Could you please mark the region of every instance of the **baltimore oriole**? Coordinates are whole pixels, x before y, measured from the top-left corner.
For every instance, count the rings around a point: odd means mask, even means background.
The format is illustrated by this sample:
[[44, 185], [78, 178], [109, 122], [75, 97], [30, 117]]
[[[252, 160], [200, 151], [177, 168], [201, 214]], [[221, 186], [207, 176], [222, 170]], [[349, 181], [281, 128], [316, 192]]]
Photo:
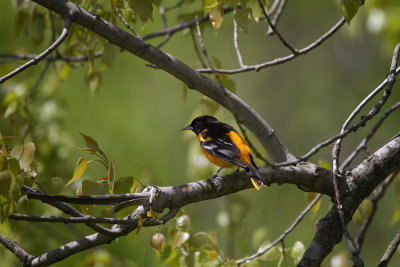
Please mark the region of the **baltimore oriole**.
[[267, 186], [269, 185], [261, 176], [258, 168], [254, 162], [249, 146], [246, 143], [238, 133], [232, 126], [221, 122], [211, 116], [205, 115], [196, 118], [186, 127], [182, 130], [191, 130], [197, 135], [200, 147], [209, 161], [217, 166], [222, 167], [211, 177], [216, 177], [221, 170], [226, 167], [231, 168], [237, 166], [244, 169], [251, 180], [255, 188], [258, 190], [263, 186]]

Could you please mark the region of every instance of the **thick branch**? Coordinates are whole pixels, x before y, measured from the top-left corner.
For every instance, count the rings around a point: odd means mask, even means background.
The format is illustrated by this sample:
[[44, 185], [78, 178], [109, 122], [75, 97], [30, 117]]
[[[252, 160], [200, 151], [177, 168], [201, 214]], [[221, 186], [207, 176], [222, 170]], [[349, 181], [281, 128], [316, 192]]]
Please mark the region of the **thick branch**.
[[[343, 203], [344, 217], [346, 224], [351, 220], [352, 216], [360, 203], [364, 199], [391, 173], [400, 169], [400, 136], [398, 135], [366, 159], [358, 166], [354, 169], [346, 173], [346, 179], [351, 191], [343, 199]], [[333, 248], [341, 239], [343, 234], [343, 230], [339, 216], [336, 207], [333, 207], [323, 219], [319, 221], [317, 232], [299, 264], [299, 266], [305, 266], [310, 267], [315, 266], [319, 266], [326, 256], [330, 253]]]

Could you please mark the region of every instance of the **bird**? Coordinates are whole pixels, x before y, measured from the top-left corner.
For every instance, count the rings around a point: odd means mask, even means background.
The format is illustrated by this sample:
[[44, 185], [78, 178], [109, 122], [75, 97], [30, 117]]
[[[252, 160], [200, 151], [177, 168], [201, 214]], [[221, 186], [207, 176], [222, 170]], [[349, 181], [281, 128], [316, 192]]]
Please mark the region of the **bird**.
[[191, 122], [192, 123], [181, 130], [191, 130], [196, 134], [199, 142], [199, 145], [206, 157], [211, 163], [220, 167], [211, 178], [217, 177], [218, 173], [224, 168], [232, 168], [236, 166], [245, 170], [252, 182], [254, 187], [259, 190], [263, 187], [268, 187], [269, 185], [262, 177], [258, 168], [254, 161], [249, 147], [243, 139], [233, 127], [220, 121], [212, 116], [204, 115], [196, 118]]

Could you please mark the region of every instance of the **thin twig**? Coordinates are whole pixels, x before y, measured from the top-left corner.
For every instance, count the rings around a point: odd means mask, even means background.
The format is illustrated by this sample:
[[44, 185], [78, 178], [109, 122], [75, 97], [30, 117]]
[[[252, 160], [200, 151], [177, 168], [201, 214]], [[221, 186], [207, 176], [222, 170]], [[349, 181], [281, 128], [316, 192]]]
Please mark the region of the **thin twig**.
[[254, 254], [245, 258], [238, 260], [235, 263], [239, 265], [245, 262], [256, 258], [259, 257], [275, 246], [275, 245], [284, 240], [284, 239], [301, 221], [305, 216], [312, 208], [322, 196], [322, 194], [318, 194], [312, 201], [298, 216], [294, 221], [291, 226], [284, 231], [276, 240], [264, 248], [260, 249]]
[[362, 247], [366, 233], [376, 213], [377, 209], [378, 203], [384, 195], [386, 191], [386, 190], [397, 175], [400, 172], [398, 171], [389, 175], [382, 183], [376, 191], [375, 195], [371, 198], [372, 208], [373, 206], [372, 211], [369, 217], [363, 221], [362, 226], [361, 224], [360, 230], [356, 238], [355, 239], [356, 244], [360, 252]]
[[[85, 215], [81, 213], [72, 207], [64, 203], [53, 201], [47, 200], [43, 200], [41, 201], [52, 206], [64, 212], [65, 213], [75, 217], [84, 217]], [[115, 234], [113, 231], [103, 227], [97, 224], [91, 223], [86, 223], [87, 226], [100, 233], [106, 236], [114, 236]], [[24, 185], [23, 184], [22, 190], [23, 192], [38, 193], [39, 193], [39, 191]]]
[[[286, 0], [281, 0], [277, 11], [272, 20], [272, 23], [275, 27], [279, 21], [280, 18], [283, 12], [285, 6], [287, 2]], [[274, 33], [274, 32], [270, 26], [269, 27], [266, 34], [269, 35], [273, 35]], [[271, 13], [273, 12], [271, 9]]]
[[35, 65], [39, 62], [45, 57], [56, 49], [66, 38], [67, 37], [70, 30], [71, 24], [71, 20], [69, 17], [65, 17], [64, 20], [64, 25], [62, 33], [60, 35], [55, 42], [51, 45], [43, 52], [31, 60], [27, 62], [13, 71], [7, 74], [0, 78], [0, 84], [9, 79], [20, 73], [29, 67], [33, 65]]
[[400, 107], [400, 100], [388, 109], [384, 113], [379, 120], [368, 134], [360, 143], [352, 153], [344, 160], [339, 169], [344, 169], [348, 167], [351, 163], [352, 161], [361, 150], [366, 149], [366, 145], [368, 141], [372, 138], [381, 125], [391, 113]]
[[204, 45], [200, 28], [200, 25], [196, 15], [196, 25], [198, 37], [199, 42], [202, 49], [202, 51], [207, 61], [209, 66], [213, 72], [214, 75], [221, 89], [225, 88], [224, 87], [217, 72], [216, 72], [206, 50]]
[[386, 267], [389, 263], [392, 257], [396, 251], [400, 243], [400, 230], [399, 230], [394, 237], [388, 246], [379, 264], [378, 263], [378, 267]]
[[193, 44], [194, 49], [197, 56], [200, 62], [202, 67], [205, 68], [207, 67], [202, 57], [198, 47], [197, 44], [196, 39], [193, 32], [193, 28], [191, 28], [190, 31], [191, 37]]
[[[160, 4], [159, 7], [159, 9], [162, 21], [162, 28], [165, 29], [167, 28], [167, 20], [165, 12], [165, 10], [162, 4]], [[163, 46], [169, 41], [172, 36], [172, 34], [170, 33], [168, 33], [161, 42], [161, 43], [156, 46], [156, 47], [160, 49]]]
[[[343, 138], [339, 138], [336, 142], [332, 151], [332, 161], [333, 183], [335, 191], [335, 200], [345, 236], [352, 255], [353, 264], [356, 266], [364, 266], [363, 262], [359, 254], [359, 251], [348, 231], [346, 223], [341, 199], [338, 184], [338, 179], [343, 177], [340, 173], [339, 164], [339, 156], [341, 148], [341, 145]], [[370, 111], [367, 115], [361, 119], [358, 125], [362, 126], [375, 115], [380, 111], [381, 107], [385, 104], [391, 93], [391, 90], [395, 82], [395, 75], [397, 64], [400, 48], [400, 42], [394, 50], [390, 72], [388, 76], [388, 83], [382, 97], [374, 107]], [[362, 107], [358, 106], [351, 114], [342, 127], [341, 134], [345, 131], [348, 126], [353, 118], [360, 112]]]
[[[88, 60], [88, 56], [87, 55], [77, 56], [72, 56], [66, 57], [59, 55], [61, 56], [49, 56], [41, 60], [46, 61], [52, 62], [55, 61], [76, 62], [84, 62]], [[16, 60], [30, 60], [35, 58], [39, 55], [33, 54], [0, 54], [0, 58], [6, 59], [4, 60], [0, 60], [0, 63], [8, 62]], [[103, 52], [99, 51], [94, 53], [94, 58], [98, 58], [103, 56]]]
[[115, 11], [117, 15], [120, 19], [126, 28], [128, 28], [136, 37], [140, 38], [140, 37], [130, 24], [128, 23], [118, 8], [115, 8]]
[[[233, 19], [234, 29], [234, 35], [233, 33], [234, 41], [234, 45], [235, 49], [239, 64], [241, 68], [246, 67], [243, 63], [242, 55], [241, 55], [238, 43], [238, 33], [237, 35], [238, 27], [235, 19]], [[236, 11], [234, 11], [234, 14], [236, 14]]]
[[[312, 156], [316, 154], [319, 150], [331, 144], [340, 138], [343, 138], [352, 132], [363, 126], [368, 119], [370, 119], [370, 114], [366, 116], [365, 116], [357, 123], [348, 128], [344, 131], [343, 132], [332, 137], [318, 144], [311, 149], [305, 154], [297, 159], [297, 160], [286, 162], [278, 163], [276, 163], [273, 165], [277, 167], [281, 166], [285, 166], [294, 165], [302, 161], [306, 161], [307, 160]], [[389, 83], [389, 79], [387, 77], [373, 92], [377, 91], [376, 92], [375, 94], [383, 89]], [[398, 67], [393, 75], [397, 76], [400, 72], [400, 67]]]
[[285, 46], [294, 54], [292, 55], [296, 55], [299, 53], [297, 49], [294, 48], [287, 42], [276, 28], [272, 21], [270, 19], [268, 15], [265, 10], [263, 3], [262, 4], [261, 0], [258, 0], [259, 5], [269, 25], [269, 26], [272, 30], [278, 37], [283, 44]]
[[[184, 29], [189, 28], [196, 26], [196, 23], [203, 23], [209, 21], [210, 17], [208, 13], [207, 15], [201, 17], [190, 21], [186, 22], [164, 29], [159, 30], [159, 31], [142, 36], [142, 39], [145, 40], [160, 36], [162, 36], [170, 34], [172, 35]], [[232, 12], [234, 9], [231, 7], [223, 7], [223, 13], [226, 14]]]
[[[330, 37], [344, 25], [346, 21], [345, 18], [342, 18], [328, 31], [325, 33], [318, 39], [302, 49], [297, 50], [297, 54], [291, 54], [287, 56], [273, 59], [273, 60], [254, 65], [250, 65], [246, 67], [235, 69], [215, 69], [216, 72], [226, 74], [235, 74], [252, 71], [258, 71], [265, 68], [277, 65], [282, 64], [295, 58], [301, 55], [305, 54], [321, 45], [322, 43]], [[204, 68], [202, 69], [196, 69], [196, 71], [204, 73], [213, 73], [212, 69], [208, 68], [209, 69]]]

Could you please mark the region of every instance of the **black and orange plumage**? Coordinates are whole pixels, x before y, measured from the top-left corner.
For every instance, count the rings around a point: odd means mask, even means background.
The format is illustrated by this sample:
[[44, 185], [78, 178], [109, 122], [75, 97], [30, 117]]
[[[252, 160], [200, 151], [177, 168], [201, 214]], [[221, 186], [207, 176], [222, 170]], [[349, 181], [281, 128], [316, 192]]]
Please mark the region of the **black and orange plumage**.
[[259, 170], [254, 161], [249, 147], [243, 139], [233, 127], [219, 121], [215, 118], [209, 115], [205, 115], [196, 118], [186, 127], [182, 130], [192, 130], [197, 136], [199, 143], [201, 149], [209, 161], [214, 164], [221, 167], [213, 176], [214, 178], [224, 168], [231, 168], [236, 166], [244, 169], [250, 178], [255, 188], [259, 190], [262, 186], [266, 186], [270, 185], [261, 177]]

